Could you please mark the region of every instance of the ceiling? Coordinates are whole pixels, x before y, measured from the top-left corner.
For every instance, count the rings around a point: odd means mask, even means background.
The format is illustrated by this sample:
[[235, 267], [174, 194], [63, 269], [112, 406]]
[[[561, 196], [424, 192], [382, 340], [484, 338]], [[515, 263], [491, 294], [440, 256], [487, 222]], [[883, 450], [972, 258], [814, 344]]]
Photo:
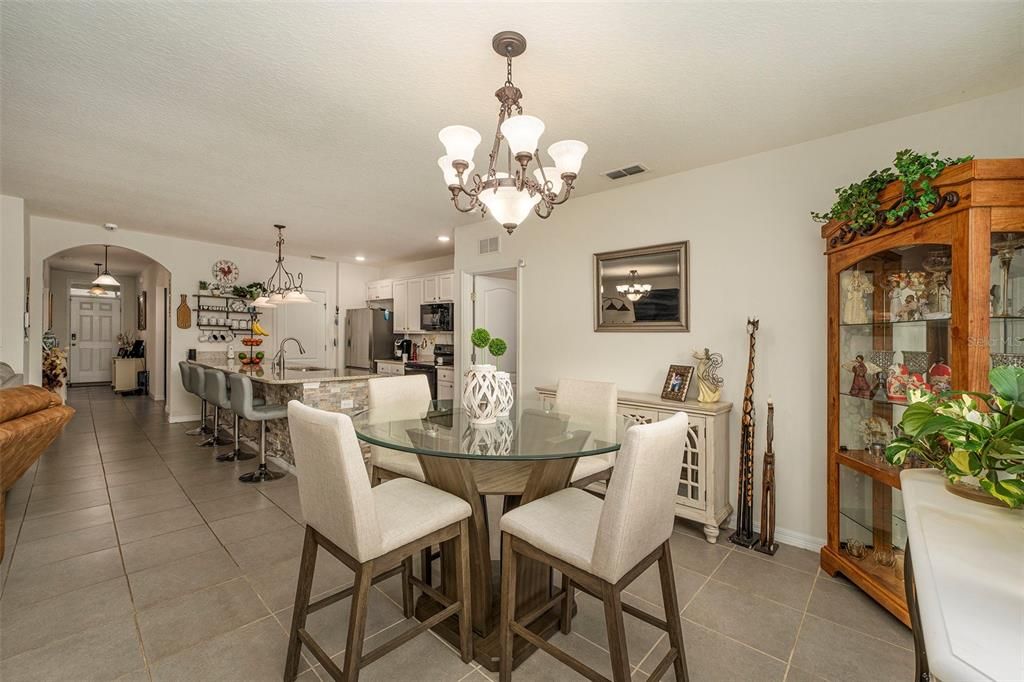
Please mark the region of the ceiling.
[[[56, 253], [45, 261], [51, 268], [68, 271], [89, 272], [95, 274], [96, 270], [95, 262], [104, 263], [104, 249], [102, 245], [84, 245]], [[159, 263], [140, 253], [123, 247], [110, 246], [108, 265], [110, 273], [116, 277], [120, 275], [140, 275], [148, 266]]]
[[[435, 160], [444, 152], [435, 133], [452, 122], [474, 126], [486, 138], [475, 161], [481, 166], [498, 107], [491, 93], [504, 81], [504, 62], [490, 50], [491, 35], [506, 28], [523, 32], [530, 46], [514, 67], [525, 110], [547, 122], [542, 148], [560, 138], [578, 138], [591, 145], [577, 188], [587, 194], [887, 120], [1016, 86], [1024, 79], [1021, 36], [1024, 4], [1018, 1], [918, 3], [707, 2], [670, 4], [484, 3], [351, 3], [31, 2], [8, 0], [2, 3], [0, 185], [3, 193], [26, 198], [30, 212], [183, 237], [273, 249], [272, 223], [289, 224], [288, 252], [344, 260], [365, 254], [368, 264], [439, 256], [452, 249], [435, 238], [477, 218], [454, 213]], [[611, 182], [599, 173], [640, 161], [652, 171], [637, 178]]]

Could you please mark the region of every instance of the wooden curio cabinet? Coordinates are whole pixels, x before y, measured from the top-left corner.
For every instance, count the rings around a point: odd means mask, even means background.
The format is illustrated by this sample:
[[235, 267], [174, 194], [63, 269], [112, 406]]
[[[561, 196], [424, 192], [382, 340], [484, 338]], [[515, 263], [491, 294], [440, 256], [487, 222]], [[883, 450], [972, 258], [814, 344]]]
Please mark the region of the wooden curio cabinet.
[[[821, 567], [832, 576], [840, 572], [909, 626], [902, 573], [906, 531], [898, 469], [886, 463], [883, 452], [906, 407], [906, 391], [912, 389], [989, 391], [987, 376], [991, 365], [1024, 365], [1024, 159], [973, 160], [947, 169], [934, 181], [941, 197], [928, 218], [913, 215], [900, 222], [886, 221], [883, 214], [872, 229], [857, 233], [835, 220], [822, 227], [828, 261], [827, 448], [827, 544], [821, 550]], [[900, 202], [902, 184], [894, 182], [878, 195], [883, 211]]]

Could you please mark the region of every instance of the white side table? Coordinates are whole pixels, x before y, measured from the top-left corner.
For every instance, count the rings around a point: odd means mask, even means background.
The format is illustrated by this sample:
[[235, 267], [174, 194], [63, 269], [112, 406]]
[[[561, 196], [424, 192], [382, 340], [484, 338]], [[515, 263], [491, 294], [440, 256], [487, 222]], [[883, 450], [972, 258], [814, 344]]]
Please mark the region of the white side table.
[[908, 603], [915, 630], [915, 645], [918, 657], [918, 681], [931, 679], [928, 674], [946, 682], [1024, 680], [1024, 512], [983, 504], [958, 497], [944, 489], [944, 476], [936, 470], [910, 469], [900, 473], [908, 535], [907, 571]]

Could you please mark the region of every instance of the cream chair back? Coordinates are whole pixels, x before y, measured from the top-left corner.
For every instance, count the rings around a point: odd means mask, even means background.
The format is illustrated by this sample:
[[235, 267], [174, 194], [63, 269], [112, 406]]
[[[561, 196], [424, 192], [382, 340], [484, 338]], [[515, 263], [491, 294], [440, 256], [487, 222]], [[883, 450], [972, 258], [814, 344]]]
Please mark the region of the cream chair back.
[[688, 421], [686, 413], [681, 412], [666, 420], [646, 425], [638, 425], [626, 431], [623, 445], [618, 454], [614, 474], [611, 478], [601, 513], [592, 561], [593, 573], [613, 584], [648, 554], [671, 537], [674, 522], [676, 490], [683, 457]]
[[[573, 421], [578, 419], [593, 426], [592, 437], [596, 440], [614, 442], [616, 438], [617, 414], [617, 388], [614, 383], [572, 379], [559, 379], [555, 399], [555, 411], [568, 414]], [[614, 463], [614, 453], [596, 456]]]
[[[375, 378], [368, 380], [368, 406], [370, 410], [386, 409], [381, 416], [389, 421], [398, 421], [404, 419], [417, 419], [424, 415], [429, 408], [431, 399], [429, 384], [426, 375], [420, 374], [413, 375]], [[377, 462], [380, 452], [387, 449], [371, 444], [371, 460]]]
[[315, 409], [293, 400], [288, 403], [288, 422], [296, 465], [301, 508], [305, 522], [357, 560], [364, 562], [380, 554], [382, 536], [364, 462], [351, 420], [347, 415]]

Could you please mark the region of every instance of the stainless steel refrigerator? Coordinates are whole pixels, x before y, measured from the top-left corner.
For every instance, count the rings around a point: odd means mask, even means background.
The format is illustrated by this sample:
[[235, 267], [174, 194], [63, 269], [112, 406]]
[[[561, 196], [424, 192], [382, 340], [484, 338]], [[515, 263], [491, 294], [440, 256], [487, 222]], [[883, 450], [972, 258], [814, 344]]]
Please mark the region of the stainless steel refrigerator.
[[375, 360], [393, 358], [394, 348], [393, 320], [390, 311], [366, 308], [364, 309], [351, 309], [346, 312], [345, 337], [345, 364], [350, 374], [358, 374], [360, 370], [371, 373], [376, 371]]

